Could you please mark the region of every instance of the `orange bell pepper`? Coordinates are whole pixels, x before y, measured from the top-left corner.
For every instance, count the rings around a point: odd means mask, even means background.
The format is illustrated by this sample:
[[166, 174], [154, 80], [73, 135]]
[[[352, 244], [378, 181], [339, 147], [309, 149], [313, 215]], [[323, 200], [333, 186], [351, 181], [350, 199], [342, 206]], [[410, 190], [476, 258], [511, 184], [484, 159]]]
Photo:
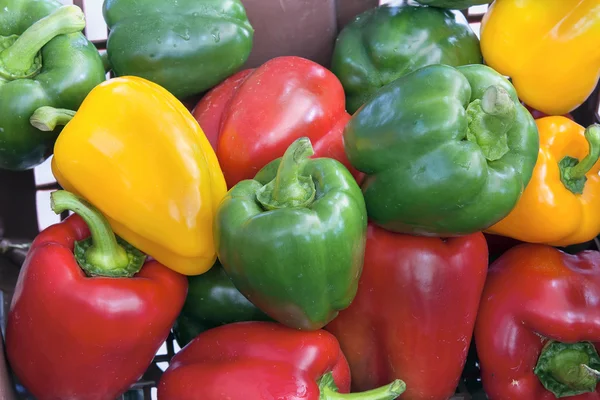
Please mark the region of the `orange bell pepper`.
[[600, 155], [600, 125], [595, 124], [585, 129], [580, 125], [563, 116], [551, 116], [536, 120], [540, 139], [540, 147], [532, 178], [516, 206], [508, 216], [488, 229], [487, 232], [509, 237], [526, 242], [547, 244], [555, 246], [566, 246], [590, 241], [600, 233], [600, 163], [598, 159]]

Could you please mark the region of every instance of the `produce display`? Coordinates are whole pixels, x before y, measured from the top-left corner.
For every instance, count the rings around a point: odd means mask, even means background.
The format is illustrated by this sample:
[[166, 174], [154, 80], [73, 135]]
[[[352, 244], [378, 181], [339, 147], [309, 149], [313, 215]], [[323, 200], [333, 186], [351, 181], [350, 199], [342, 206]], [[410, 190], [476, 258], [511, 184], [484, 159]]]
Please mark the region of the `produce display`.
[[[85, 18], [80, 8], [50, 0], [0, 0], [0, 170], [29, 171], [52, 156], [51, 171], [61, 189], [51, 192], [51, 210], [67, 218], [42, 230], [34, 239], [21, 268], [7, 318], [5, 345], [8, 366], [18, 383], [37, 400], [115, 400], [134, 388], [157, 359], [158, 350], [172, 333], [181, 348], [153, 380], [158, 400], [448, 400], [452, 399], [503, 400], [600, 399], [600, 248], [591, 250], [600, 235], [600, 125], [580, 116], [594, 104], [600, 69], [600, 0], [494, 0], [483, 18], [480, 41], [460, 9], [489, 2], [474, 0], [422, 0], [381, 5], [359, 15], [338, 33], [330, 67], [287, 52], [250, 69], [244, 65], [255, 45], [253, 20], [247, 17], [244, 0], [104, 0], [103, 16], [110, 30], [104, 59], [83, 33]], [[481, 390], [466, 396], [475, 381]]]

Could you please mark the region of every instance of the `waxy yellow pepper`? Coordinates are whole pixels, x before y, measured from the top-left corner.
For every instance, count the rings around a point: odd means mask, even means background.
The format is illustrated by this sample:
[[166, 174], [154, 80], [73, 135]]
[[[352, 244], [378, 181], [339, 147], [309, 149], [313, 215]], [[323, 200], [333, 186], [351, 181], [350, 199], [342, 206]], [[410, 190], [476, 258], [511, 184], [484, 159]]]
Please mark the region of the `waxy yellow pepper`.
[[482, 21], [481, 30], [481, 48], [486, 64], [505, 75], [510, 76], [520, 98], [528, 105], [548, 115], [562, 115], [574, 110], [588, 98], [597, 84], [600, 72], [600, 0], [496, 0], [488, 10]]
[[213, 238], [213, 225], [216, 208], [226, 193], [226, 184], [216, 156], [209, 142], [195, 119], [180, 101], [159, 85], [138, 77], [123, 77], [109, 80], [95, 87], [86, 98], [77, 113], [44, 107], [36, 111], [30, 122], [38, 127], [50, 129], [53, 124], [66, 124], [55, 145], [52, 169], [57, 181], [62, 187], [83, 197], [96, 206], [108, 219], [114, 231], [128, 242], [170, 268], [185, 275], [199, 275], [210, 269], [217, 258]]
[[600, 161], [600, 125], [594, 124], [586, 129], [573, 121], [562, 116], [552, 116], [535, 120], [539, 130], [540, 146], [537, 162], [530, 181], [516, 206], [508, 216], [488, 229], [488, 233], [510, 237], [524, 242], [549, 244], [555, 246], [566, 246], [590, 241], [600, 233]]

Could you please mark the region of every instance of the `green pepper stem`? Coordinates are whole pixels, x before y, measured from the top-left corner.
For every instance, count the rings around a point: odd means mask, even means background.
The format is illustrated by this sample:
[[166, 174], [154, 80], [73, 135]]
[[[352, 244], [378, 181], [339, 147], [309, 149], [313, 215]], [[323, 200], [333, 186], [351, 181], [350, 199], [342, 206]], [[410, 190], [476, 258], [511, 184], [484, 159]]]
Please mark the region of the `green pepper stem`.
[[283, 155], [275, 178], [257, 192], [257, 199], [263, 206], [267, 210], [271, 210], [283, 208], [302, 207], [306, 207], [314, 200], [316, 193], [316, 189], [312, 177], [301, 175], [302, 170], [305, 163], [314, 152], [309, 138], [304, 137], [298, 139], [291, 144]]
[[488, 161], [494, 161], [500, 159], [509, 151], [508, 142], [508, 132], [513, 125], [516, 119], [516, 106], [514, 101], [506, 90], [502, 87], [498, 85], [492, 85], [486, 89], [481, 99], [477, 99], [470, 103], [467, 109], [468, 129], [467, 136], [467, 140], [477, 144]]
[[593, 167], [597, 162], [600, 157], [600, 124], [593, 124], [586, 129], [584, 135], [589, 147], [588, 154], [574, 166], [568, 167], [565, 171], [565, 177], [568, 179], [578, 179], [584, 177]]
[[43, 106], [35, 110], [30, 119], [30, 123], [36, 128], [42, 131], [53, 131], [57, 125], [65, 126], [75, 116], [76, 112], [71, 110], [63, 109], [59, 109], [47, 106]]
[[597, 384], [600, 380], [600, 373], [598, 369], [600, 365], [600, 358], [593, 344], [589, 342], [565, 343], [550, 341], [543, 348], [534, 371], [544, 387], [558, 398], [564, 397], [575, 396], [580, 394], [594, 392]]
[[67, 5], [58, 8], [49, 15], [39, 20], [28, 28], [13, 44], [0, 53], [0, 70], [10, 78], [15, 79], [29, 77], [39, 71], [41, 64], [36, 66], [36, 58], [41, 49], [51, 40], [59, 35], [80, 32], [85, 28], [85, 17], [83, 12], [79, 7], [72, 5]]
[[320, 396], [320, 400], [391, 400], [395, 399], [403, 393], [406, 389], [406, 384], [398, 378], [389, 384], [378, 388], [363, 392], [346, 394], [339, 393], [331, 372], [329, 372], [322, 377], [319, 382]]
[[90, 276], [96, 276], [119, 277], [132, 276], [139, 271], [145, 259], [144, 255], [130, 245], [123, 241], [120, 245], [107, 219], [96, 208], [86, 201], [69, 192], [62, 190], [51, 193], [51, 209], [58, 214], [68, 210], [78, 214], [86, 223], [90, 231], [90, 238], [76, 244], [75, 249], [75, 258], [82, 269]]

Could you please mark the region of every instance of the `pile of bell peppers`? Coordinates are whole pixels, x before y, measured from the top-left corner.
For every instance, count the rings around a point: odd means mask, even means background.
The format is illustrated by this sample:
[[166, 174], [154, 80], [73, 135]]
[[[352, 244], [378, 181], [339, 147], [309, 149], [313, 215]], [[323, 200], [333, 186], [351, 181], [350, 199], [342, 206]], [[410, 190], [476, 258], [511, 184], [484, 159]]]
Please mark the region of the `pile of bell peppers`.
[[[489, 2], [474, 0], [429, 0], [376, 7], [356, 17], [338, 34], [329, 68], [296, 55], [280, 55], [250, 70], [243, 67], [253, 47], [254, 27], [241, 0], [170, 0], [153, 3], [105, 0], [102, 13], [110, 30], [105, 59], [81, 33], [86, 23], [81, 9], [48, 0], [0, 0], [0, 169], [28, 170], [52, 156], [51, 170], [61, 188], [51, 194], [51, 209], [69, 217], [43, 230], [32, 243], [19, 275], [6, 325], [6, 354], [12, 373], [37, 400], [66, 399], [105, 400], [122, 396], [140, 379], [171, 331], [181, 348], [156, 384], [160, 400], [387, 400], [448, 400], [457, 392], [470, 348], [475, 349], [484, 392], [489, 400], [600, 399], [600, 250], [591, 250], [600, 234], [600, 123], [581, 124], [576, 110], [591, 98], [600, 74], [598, 0], [565, 1], [495, 0], [483, 15], [481, 42], [459, 10]], [[183, 103], [200, 94], [192, 108]]]

